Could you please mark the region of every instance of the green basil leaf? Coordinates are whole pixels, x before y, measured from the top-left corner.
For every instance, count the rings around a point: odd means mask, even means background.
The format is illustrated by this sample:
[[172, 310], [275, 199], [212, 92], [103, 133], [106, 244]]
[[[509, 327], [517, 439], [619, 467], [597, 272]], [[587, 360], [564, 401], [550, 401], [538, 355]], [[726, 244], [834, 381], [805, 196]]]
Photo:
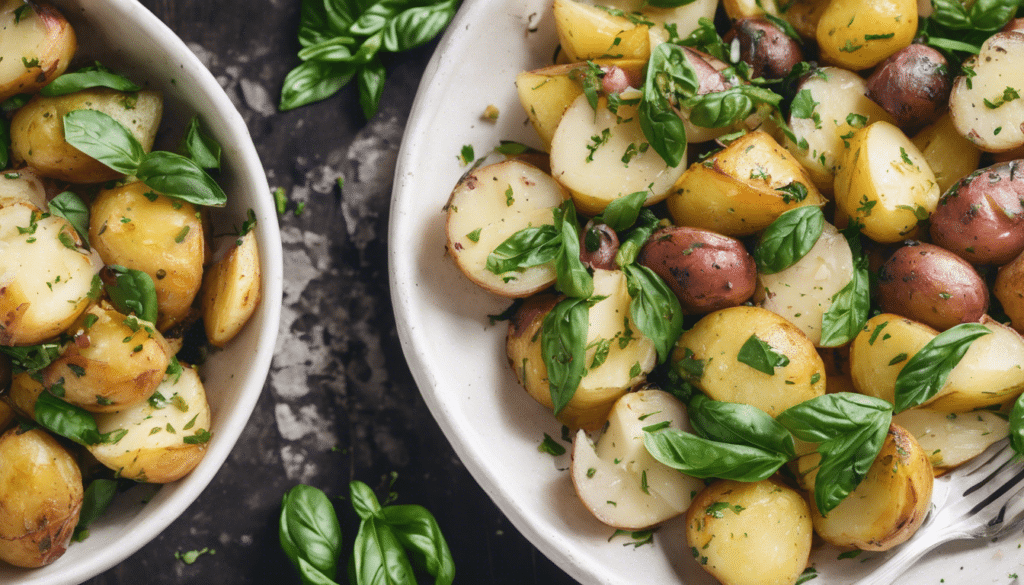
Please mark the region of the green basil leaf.
[[359, 83], [360, 102], [365, 118], [369, 119], [373, 117], [377, 111], [385, 85], [386, 71], [380, 60], [376, 58], [358, 70], [357, 75]]
[[301, 0], [300, 20], [298, 38], [300, 45], [304, 47], [311, 46], [329, 39], [342, 31], [331, 31], [323, 0]]
[[[342, 538], [340, 526], [334, 508], [329, 499], [320, 489], [306, 485], [298, 484], [283, 495], [279, 527], [279, 536], [281, 547], [289, 558], [300, 570], [305, 585], [320, 582], [320, 577], [326, 577], [329, 581], [337, 574], [337, 561], [340, 555]], [[308, 565], [304, 571], [302, 564]]]
[[897, 376], [895, 384], [895, 406], [897, 412], [922, 404], [937, 394], [945, 384], [952, 370], [960, 361], [974, 340], [991, 332], [986, 326], [976, 323], [962, 323], [938, 334], [908, 360]]
[[193, 116], [187, 127], [184, 142], [184, 153], [203, 169], [220, 169], [221, 148], [218, 142], [203, 131], [198, 116]]
[[83, 541], [88, 535], [88, 528], [91, 523], [103, 515], [112, 502], [117, 492], [118, 482], [114, 480], [101, 478], [91, 481], [85, 489], [80, 513], [77, 525], [75, 526], [72, 539], [77, 542]]
[[579, 232], [575, 209], [570, 199], [559, 208], [554, 211], [554, 226], [561, 236], [561, 244], [558, 249], [555, 259], [556, 277], [555, 288], [567, 296], [579, 298], [589, 298], [593, 292], [593, 279], [589, 272], [580, 259]]
[[35, 420], [42, 426], [50, 431], [84, 446], [93, 445], [102, 442], [95, 420], [92, 414], [55, 396], [48, 391], [44, 391], [38, 396], [34, 406]]
[[645, 430], [643, 440], [647, 451], [658, 461], [668, 466], [700, 479], [719, 478], [741, 481], [758, 481], [768, 478], [790, 459], [787, 455], [747, 445], [739, 445], [709, 440], [690, 433], [671, 428], [666, 428], [652, 433]]
[[145, 154], [142, 145], [129, 130], [105, 113], [93, 110], [84, 109], [69, 112], [63, 117], [65, 139], [70, 145], [114, 170], [125, 175], [134, 175]]
[[390, 20], [384, 31], [383, 45], [386, 50], [393, 52], [399, 52], [411, 49], [422, 45], [429, 41], [443, 31], [454, 15], [458, 4], [455, 0], [446, 0], [439, 3], [425, 6], [416, 6], [405, 10]]
[[338, 63], [352, 60], [353, 55], [349, 46], [356, 44], [356, 39], [349, 37], [333, 37], [313, 45], [301, 49], [298, 53], [298, 57], [304, 61], [314, 61], [324, 63]]
[[594, 224], [603, 223], [618, 233], [629, 228], [635, 223], [642, 208], [647, 198], [647, 192], [641, 191], [616, 198], [609, 203], [601, 214], [594, 218]]
[[105, 268], [113, 278], [113, 282], [107, 282], [105, 288], [112, 305], [120, 312], [126, 315], [134, 314], [139, 318], [152, 323], [156, 323], [158, 308], [156, 290], [152, 279], [146, 272], [117, 265], [109, 265]]
[[382, 30], [388, 23], [393, 18], [401, 12], [408, 4], [408, 0], [380, 0], [372, 5], [363, 12], [356, 21], [349, 29], [350, 34], [365, 36], [370, 36]]
[[709, 128], [720, 128], [730, 126], [748, 117], [761, 104], [767, 104], [777, 108], [783, 97], [768, 89], [752, 85], [738, 85], [722, 91], [693, 96], [682, 102], [681, 106], [690, 110], [689, 118], [690, 122], [698, 126]]
[[290, 71], [286, 76], [283, 84], [279, 109], [285, 111], [325, 99], [333, 95], [350, 82], [355, 72], [355, 68], [351, 63], [345, 62], [339, 63], [315, 61], [306, 61]]
[[144, 156], [136, 172], [137, 179], [161, 194], [198, 205], [218, 207], [226, 205], [227, 196], [214, 179], [195, 162], [183, 156], [164, 151], [155, 151]]
[[678, 44], [696, 49], [709, 54], [723, 61], [730, 61], [729, 55], [730, 51], [717, 31], [712, 20], [701, 16], [698, 20], [698, 27], [691, 32], [686, 38], [678, 40]]
[[807, 254], [820, 238], [825, 220], [821, 208], [810, 205], [795, 208], [784, 212], [766, 228], [753, 254], [759, 272], [766, 274], [773, 274], [789, 268]]
[[124, 92], [140, 92], [142, 88], [126, 78], [110, 71], [102, 69], [98, 70], [95, 69], [62, 74], [45, 86], [39, 91], [40, 95], [47, 97], [53, 97], [65, 95], [86, 89], [101, 87], [108, 88]]
[[977, 0], [969, 9], [968, 14], [973, 29], [984, 31], [996, 31], [1004, 27], [1014, 16], [1021, 3], [1003, 0]]
[[541, 226], [526, 228], [517, 232], [496, 247], [487, 258], [486, 268], [496, 274], [501, 274], [547, 263], [555, 259], [561, 246], [561, 233], [552, 225], [546, 224]]
[[350, 497], [353, 508], [361, 519], [365, 520], [371, 517], [380, 515], [382, 509], [376, 496], [372, 490], [365, 483], [358, 481], [351, 481], [349, 485]]
[[542, 358], [547, 369], [549, 384], [549, 391], [552, 399], [554, 412], [557, 416], [574, 395], [584, 375], [585, 365], [586, 342], [589, 328], [589, 304], [585, 299], [575, 298], [568, 298], [559, 302], [545, 317], [542, 324], [541, 337]]
[[0, 116], [0, 168], [7, 168], [9, 163], [10, 153], [10, 146], [11, 142], [10, 135], [9, 122]]
[[331, 30], [337, 34], [344, 34], [356, 21], [359, 15], [361, 7], [359, 0], [322, 0], [327, 23]]
[[775, 367], [786, 367], [790, 362], [789, 358], [783, 354], [776, 352], [772, 346], [755, 335], [751, 335], [741, 347], [737, 355], [737, 361], [768, 375], [774, 375]]
[[685, 6], [694, 2], [696, 0], [647, 0], [646, 5], [662, 8], [669, 8]]
[[783, 426], [769, 415], [760, 409], [746, 404], [732, 403], [713, 400], [702, 394], [696, 394], [687, 406], [690, 422], [696, 432], [705, 438], [718, 442], [756, 447], [770, 452], [782, 454], [791, 459], [796, 456], [795, 445], [792, 434]]
[[970, 29], [972, 24], [966, 8], [959, 0], [932, 0], [932, 4], [934, 9], [930, 18], [937, 23], [950, 28], [957, 29]]
[[48, 205], [51, 214], [63, 218], [69, 222], [84, 242], [89, 245], [88, 231], [89, 227], [89, 207], [74, 193], [69, 191], [65, 191], [52, 198]]
[[685, 125], [673, 107], [684, 100], [696, 94], [699, 88], [699, 80], [682, 47], [669, 43], [662, 43], [654, 49], [648, 62], [642, 97], [638, 110], [638, 118], [643, 134], [654, 149], [670, 167], [678, 166], [683, 160], [687, 147]]
[[653, 232], [658, 228], [659, 220], [648, 208], [642, 208], [634, 227], [630, 232], [620, 239], [620, 244], [615, 260], [618, 266], [623, 267], [633, 263], [638, 255], [640, 250], [650, 237]]
[[39, 371], [61, 356], [60, 346], [54, 342], [28, 346], [8, 346], [0, 345], [0, 352], [10, 358], [12, 374]]
[[1009, 423], [1010, 427], [1009, 436], [1010, 445], [1019, 456], [1024, 456], [1024, 393], [1016, 399], [1009, 416]]
[[854, 270], [852, 280], [832, 297], [830, 306], [822, 316], [821, 337], [819, 345], [823, 347], [835, 347], [843, 345], [855, 338], [867, 321], [870, 308], [870, 279], [868, 271], [868, 260], [860, 245], [859, 227], [854, 222], [843, 231], [853, 256]]
[[390, 526], [395, 536], [410, 557], [414, 565], [421, 568], [435, 578], [435, 585], [452, 585], [455, 573], [455, 566], [447, 543], [434, 516], [425, 507], [414, 505], [398, 505], [385, 507], [382, 512], [384, 521]]
[[353, 554], [355, 575], [358, 585], [416, 585], [415, 575], [401, 544], [392, 530], [385, 521], [376, 516], [370, 516], [362, 521], [355, 541]]
[[579, 80], [588, 102], [592, 109], [596, 111], [599, 104], [599, 99], [602, 89], [602, 83], [601, 79], [604, 75], [604, 71], [595, 62], [587, 60], [586, 67], [578, 71]]
[[645, 336], [654, 342], [660, 363], [664, 363], [669, 357], [676, 342], [683, 330], [683, 312], [678, 299], [661, 277], [645, 266], [632, 264], [622, 267], [627, 280], [627, 289], [631, 297], [630, 306], [630, 319]]
[[853, 491], [865, 476], [879, 453], [891, 423], [892, 406], [884, 400], [859, 394], [843, 392], [823, 395], [788, 408], [777, 416], [776, 420], [788, 429], [797, 439], [819, 444], [817, 451], [821, 457], [815, 481], [815, 502], [821, 514], [826, 515]]

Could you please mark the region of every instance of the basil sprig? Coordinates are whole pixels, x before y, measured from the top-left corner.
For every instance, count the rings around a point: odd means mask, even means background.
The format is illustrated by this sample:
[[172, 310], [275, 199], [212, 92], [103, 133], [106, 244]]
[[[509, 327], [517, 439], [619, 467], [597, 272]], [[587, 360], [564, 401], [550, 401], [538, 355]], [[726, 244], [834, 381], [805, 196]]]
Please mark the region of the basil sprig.
[[64, 191], [49, 201], [49, 210], [52, 215], [64, 218], [69, 222], [84, 242], [89, 245], [88, 231], [89, 223], [89, 208], [80, 197], [74, 193], [69, 191]]
[[164, 151], [145, 152], [141, 144], [129, 130], [104, 112], [85, 109], [70, 111], [63, 118], [65, 138], [70, 145], [114, 170], [125, 175], [135, 176], [142, 182], [165, 195], [195, 204], [209, 206], [224, 206], [227, 198], [220, 186], [194, 161], [185, 157]]
[[652, 147], [671, 168], [682, 162], [687, 146], [685, 126], [675, 109], [680, 103], [696, 94], [699, 88], [699, 79], [681, 46], [663, 42], [654, 49], [648, 62], [642, 97], [638, 110], [638, 117], [642, 132]]
[[294, 487], [283, 496], [279, 527], [279, 539], [282, 549], [298, 570], [304, 585], [334, 585], [342, 539], [340, 525], [332, 504], [325, 494], [317, 488], [301, 484]]
[[280, 110], [287, 110], [325, 99], [338, 91], [355, 78], [359, 84], [360, 101], [365, 117], [370, 118], [375, 114], [383, 91], [386, 73], [379, 55], [384, 52], [398, 53], [423, 45], [439, 34], [449, 23], [459, 5], [459, 0], [379, 0], [375, 3], [356, 0], [303, 0], [298, 38], [302, 48], [297, 55], [303, 62], [286, 75], [281, 93]]
[[753, 254], [759, 272], [765, 274], [774, 274], [788, 268], [804, 257], [817, 242], [822, 232], [825, 220], [821, 208], [810, 205], [795, 208], [784, 212], [766, 228]]
[[105, 269], [109, 278], [105, 282], [105, 289], [112, 305], [120, 312], [126, 315], [134, 314], [139, 318], [152, 323], [156, 322], [158, 314], [157, 296], [154, 282], [148, 274], [139, 270], [126, 268], [119, 265], [108, 265]]
[[821, 456], [815, 480], [814, 497], [819, 510], [824, 516], [847, 497], [863, 479], [880, 452], [891, 422], [892, 407], [887, 401], [855, 393], [843, 392], [823, 395], [793, 406], [779, 414], [776, 420], [787, 428], [797, 439], [818, 444], [817, 451]]
[[665, 362], [671, 353], [676, 341], [682, 333], [683, 325], [683, 312], [678, 299], [662, 278], [647, 267], [635, 264], [629, 264], [622, 267], [627, 280], [627, 290], [631, 297], [630, 308], [630, 320], [645, 336], [653, 341], [658, 355], [659, 363]]
[[62, 74], [41, 89], [39, 93], [45, 97], [56, 97], [92, 88], [108, 88], [124, 92], [140, 92], [142, 88], [130, 80], [116, 73], [97, 62], [95, 65], [82, 68], [75, 72]]
[[541, 333], [541, 344], [542, 358], [547, 371], [554, 414], [557, 416], [573, 397], [585, 373], [586, 342], [589, 329], [589, 310], [592, 303], [586, 299], [574, 298], [567, 298], [558, 302], [555, 306], [543, 319]]
[[895, 409], [899, 412], [924, 403], [936, 395], [945, 384], [954, 367], [960, 362], [974, 340], [991, 332], [986, 326], [976, 323], [962, 323], [938, 334], [908, 360], [897, 376], [895, 384]]
[[870, 307], [870, 285], [867, 256], [861, 246], [859, 228], [855, 222], [843, 231], [851, 250], [853, 261], [853, 274], [850, 282], [832, 297], [830, 306], [822, 316], [821, 335], [820, 346], [825, 347], [835, 347], [843, 345], [853, 339], [863, 327], [867, 320]]

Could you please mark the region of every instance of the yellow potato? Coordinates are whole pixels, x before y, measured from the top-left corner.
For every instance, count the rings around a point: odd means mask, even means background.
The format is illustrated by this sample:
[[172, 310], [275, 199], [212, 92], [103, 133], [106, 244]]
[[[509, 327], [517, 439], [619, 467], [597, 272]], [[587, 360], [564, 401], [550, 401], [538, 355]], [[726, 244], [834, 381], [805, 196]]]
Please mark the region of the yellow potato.
[[947, 113], [938, 120], [920, 131], [911, 139], [915, 146], [919, 149], [935, 175], [940, 192], [945, 193], [952, 185], [978, 168], [981, 154], [977, 147], [959, 133], [953, 123], [951, 116]]
[[831, 0], [820, 16], [816, 32], [816, 37], [823, 61], [855, 71], [859, 71], [874, 66], [900, 49], [910, 44], [916, 34], [918, 21], [917, 0]]
[[570, 62], [577, 62], [596, 59], [638, 59], [646, 61], [650, 55], [650, 43], [647, 25], [635, 24], [623, 16], [616, 16], [595, 6], [571, 0], [554, 0], [553, 13], [560, 43], [566, 59]]
[[1017, 152], [1024, 144], [1024, 101], [1019, 96], [1024, 95], [1024, 80], [1019, 66], [1024, 56], [1024, 31], [999, 32], [984, 42], [978, 55], [967, 59], [963, 66], [964, 74], [955, 79], [949, 100], [950, 114], [958, 132], [982, 150], [995, 153]]
[[956, 413], [923, 408], [911, 408], [893, 416], [893, 422], [905, 429], [913, 435], [927, 455], [937, 475], [955, 467], [985, 451], [989, 446], [1007, 436], [1009, 432], [1009, 421], [998, 413], [986, 410], [963, 413]]
[[204, 326], [209, 342], [215, 346], [222, 347], [238, 333], [255, 311], [261, 300], [260, 258], [255, 233], [251, 231], [237, 239], [236, 245], [232, 247], [226, 256], [207, 270], [204, 277], [202, 300]]
[[788, 4], [788, 8], [780, 16], [795, 28], [797, 32], [804, 41], [814, 41], [816, 37], [817, 27], [822, 14], [829, 5], [830, 0], [794, 0]]
[[202, 220], [198, 211], [192, 204], [157, 194], [141, 182], [133, 182], [126, 185], [101, 191], [91, 205], [89, 235], [91, 243], [103, 259], [104, 263], [118, 265], [147, 273], [153, 280], [156, 288], [159, 311], [157, 326], [161, 332], [186, 319], [191, 311], [192, 303], [200, 289], [207, 250]]
[[39, 2], [28, 3], [23, 0], [1, 0], [0, 5], [0, 102], [20, 93], [33, 93], [65, 71], [77, 47], [76, 37], [73, 29], [62, 14], [47, 3]]
[[722, 151], [702, 162], [694, 163], [681, 175], [667, 201], [668, 209], [675, 223], [679, 225], [704, 228], [729, 236], [751, 235], [765, 228], [786, 210], [805, 205], [823, 205], [825, 201], [811, 179], [797, 161], [769, 135], [761, 131], [754, 131], [733, 142]]
[[26, 201], [40, 209], [45, 209], [47, 205], [45, 184], [35, 171], [30, 168], [26, 167], [21, 169], [9, 169], [0, 173], [3, 178], [0, 182], [0, 207], [19, 201]]
[[40, 394], [45, 391], [44, 385], [39, 381], [33, 379], [32, 375], [28, 373], [20, 373], [13, 376], [10, 388], [6, 397], [10, 405], [21, 415], [34, 420], [35, 416], [35, 404]]
[[15, 427], [0, 436], [0, 543], [0, 559], [16, 566], [31, 568], [44, 566], [59, 558], [66, 550], [79, 517], [84, 493], [81, 473], [73, 457], [54, 438], [41, 429], [25, 430]]
[[883, 313], [875, 316], [868, 320], [863, 329], [854, 339], [850, 347], [849, 367], [853, 383], [858, 392], [895, 403], [895, 385], [896, 379], [910, 357], [915, 354], [930, 341], [938, 332], [930, 327], [894, 314]]

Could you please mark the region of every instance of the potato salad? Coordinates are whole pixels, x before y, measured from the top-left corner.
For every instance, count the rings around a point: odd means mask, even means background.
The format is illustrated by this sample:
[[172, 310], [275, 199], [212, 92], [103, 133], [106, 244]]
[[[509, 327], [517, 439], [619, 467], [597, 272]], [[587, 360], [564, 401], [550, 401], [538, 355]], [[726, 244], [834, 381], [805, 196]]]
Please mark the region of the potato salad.
[[572, 440], [571, 481], [581, 502], [600, 523], [635, 535], [681, 516], [686, 540], [667, 545], [727, 585], [795, 583], [807, 575], [815, 542], [850, 550], [886, 551], [902, 544], [920, 528], [930, 510], [934, 479], [1004, 440], [1024, 455], [1024, 134], [1024, 4], [927, 0], [554, 0], [550, 10], [560, 43], [550, 66], [520, 73], [514, 81], [525, 116], [537, 133], [533, 146], [504, 142], [459, 178], [445, 208], [447, 252], [464, 276], [493, 294], [514, 300], [508, 311], [507, 362], [525, 391], [556, 418]]
[[[61, 556], [72, 541], [88, 537], [88, 524], [101, 514], [116, 493], [138, 482], [169, 483], [186, 475], [199, 464], [216, 432], [198, 368], [208, 348], [228, 344], [260, 303], [260, 270], [253, 216], [228, 237], [224, 252], [216, 259], [207, 208], [225, 205], [226, 195], [211, 176], [220, 168], [220, 148], [194, 119], [186, 128], [162, 128], [163, 96], [77, 53], [76, 31], [58, 11], [44, 2], [0, 0], [0, 191], [0, 561], [27, 568], [44, 566]], [[168, 138], [181, 140], [176, 152], [153, 149]]]

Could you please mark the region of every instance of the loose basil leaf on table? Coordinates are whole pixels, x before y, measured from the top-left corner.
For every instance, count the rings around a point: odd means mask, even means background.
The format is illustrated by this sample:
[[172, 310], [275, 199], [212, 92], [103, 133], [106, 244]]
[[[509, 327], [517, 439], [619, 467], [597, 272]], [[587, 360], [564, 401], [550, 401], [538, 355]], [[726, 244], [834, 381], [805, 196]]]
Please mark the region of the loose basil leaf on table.
[[42, 88], [39, 92], [43, 97], [56, 97], [92, 88], [108, 88], [125, 92], [136, 92], [141, 91], [141, 87], [124, 77], [111, 71], [104, 69], [91, 68], [91, 69], [62, 74]]
[[51, 214], [55, 216], [62, 217], [70, 223], [86, 245], [90, 245], [88, 236], [89, 220], [89, 209], [83, 200], [74, 193], [69, 191], [64, 191], [49, 201], [49, 209]]
[[215, 140], [204, 132], [200, 124], [198, 116], [193, 116], [187, 127], [183, 145], [186, 155], [202, 168], [207, 169], [220, 169], [221, 147]]
[[821, 456], [815, 481], [815, 502], [821, 514], [827, 514], [853, 491], [866, 475], [881, 449], [891, 422], [892, 406], [886, 401], [860, 394], [840, 392], [817, 397], [790, 407], [775, 418], [798, 439], [818, 444], [817, 451]]
[[935, 396], [944, 385], [953, 369], [961, 360], [976, 338], [992, 333], [986, 326], [976, 323], [962, 323], [938, 334], [908, 360], [897, 376], [895, 384], [895, 407], [896, 413], [921, 404]]
[[61, 355], [60, 345], [56, 343], [45, 343], [31, 346], [8, 346], [0, 345], [0, 352], [10, 359], [12, 373], [17, 374], [28, 372], [35, 372], [46, 367]]
[[768, 375], [774, 375], [776, 367], [786, 367], [790, 362], [789, 358], [783, 354], [778, 352], [769, 344], [752, 334], [741, 347], [737, 355], [737, 361]]
[[778, 422], [762, 410], [750, 405], [713, 400], [702, 394], [695, 394], [688, 405], [688, 412], [691, 425], [698, 434], [710, 440], [727, 443], [754, 446], [770, 452], [785, 454], [789, 460], [795, 457], [795, 445], [792, 434]]
[[677, 297], [663, 280], [648, 267], [635, 264], [630, 264], [622, 267], [627, 281], [627, 289], [631, 297], [630, 308], [630, 319], [644, 335], [653, 341], [658, 355], [659, 363], [663, 363], [669, 358], [676, 341], [683, 331], [683, 312]]
[[375, 58], [360, 69], [357, 74], [359, 81], [360, 102], [364, 115], [368, 119], [374, 116], [383, 93], [386, 76], [386, 71], [379, 59]]
[[638, 110], [638, 118], [643, 134], [654, 149], [671, 168], [682, 162], [687, 146], [685, 126], [675, 109], [682, 101], [695, 95], [699, 88], [699, 79], [681, 46], [663, 42], [654, 49], [648, 62], [642, 97]]
[[282, 549], [299, 570], [304, 585], [323, 585], [334, 583], [333, 579], [337, 572], [337, 562], [341, 552], [342, 537], [339, 522], [332, 504], [325, 494], [317, 488], [301, 484], [294, 487], [283, 496], [279, 527], [279, 538]]
[[355, 73], [356, 68], [346, 62], [322, 61], [305, 61], [297, 66], [288, 73], [284, 79], [279, 107], [282, 111], [293, 109], [328, 98], [336, 93], [350, 82]]
[[542, 357], [548, 373], [550, 394], [552, 399], [554, 414], [558, 415], [574, 395], [584, 375], [585, 365], [586, 342], [589, 329], [589, 317], [590, 301], [574, 297], [561, 300], [543, 319], [541, 334], [541, 345]]
[[69, 112], [63, 117], [65, 139], [72, 146], [114, 170], [125, 175], [134, 175], [145, 155], [142, 145], [129, 130], [105, 113], [94, 110], [83, 109]]
[[428, 42], [443, 31], [453, 16], [459, 4], [456, 0], [447, 0], [437, 3], [420, 6], [413, 5], [391, 18], [384, 30], [384, 48], [388, 51], [396, 53], [418, 47]]
[[417, 585], [412, 566], [395, 534], [387, 523], [375, 515], [361, 521], [355, 540], [350, 572], [358, 585]]
[[156, 322], [158, 314], [158, 306], [155, 286], [151, 277], [146, 272], [117, 265], [107, 265], [107, 269], [113, 281], [106, 281], [105, 289], [113, 306], [120, 312], [126, 315], [134, 314], [139, 318], [152, 323]]
[[822, 317], [820, 347], [835, 347], [843, 345], [853, 339], [860, 332], [867, 321], [870, 308], [870, 279], [868, 269], [868, 258], [862, 249], [858, 225], [853, 223], [843, 231], [853, 256], [853, 275], [850, 282], [832, 297], [831, 304]]
[[710, 440], [672, 428], [666, 428], [653, 432], [645, 431], [643, 439], [646, 449], [657, 461], [699, 479], [720, 478], [751, 482], [768, 478], [790, 459], [786, 453], [768, 450], [745, 444], [734, 444]]
[[454, 563], [446, 541], [434, 516], [425, 507], [414, 505], [394, 505], [382, 508], [383, 518], [387, 524], [393, 528], [396, 538], [409, 555], [415, 567], [420, 568], [436, 578], [435, 584], [449, 584], [453, 582], [455, 571]]
[[808, 205], [789, 210], [783, 213], [766, 228], [753, 254], [759, 272], [766, 274], [775, 274], [790, 267], [806, 255], [819, 239], [825, 222], [824, 215], [818, 206]]

